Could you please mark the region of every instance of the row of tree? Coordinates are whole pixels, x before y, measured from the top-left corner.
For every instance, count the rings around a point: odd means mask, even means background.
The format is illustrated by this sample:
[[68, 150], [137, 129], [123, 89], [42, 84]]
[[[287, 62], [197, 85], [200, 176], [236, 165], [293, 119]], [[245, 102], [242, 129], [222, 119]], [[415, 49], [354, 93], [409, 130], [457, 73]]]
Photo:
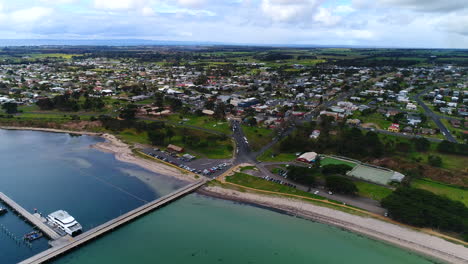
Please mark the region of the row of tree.
[[461, 234], [467, 242], [468, 240], [468, 208], [461, 202], [451, 200], [445, 197], [439, 196], [429, 191], [407, 187], [401, 187], [385, 198], [381, 202], [382, 206], [387, 209], [391, 218], [404, 223], [420, 227], [427, 227], [449, 232], [455, 232]]
[[77, 96], [68, 94], [58, 95], [53, 98], [42, 98], [37, 101], [36, 104], [41, 110], [52, 110], [57, 109], [61, 111], [71, 111], [75, 112], [82, 109], [87, 110], [100, 110], [104, 108], [105, 104], [103, 100], [99, 97], [95, 97], [85, 96], [85, 100], [82, 102], [80, 102], [80, 95]]

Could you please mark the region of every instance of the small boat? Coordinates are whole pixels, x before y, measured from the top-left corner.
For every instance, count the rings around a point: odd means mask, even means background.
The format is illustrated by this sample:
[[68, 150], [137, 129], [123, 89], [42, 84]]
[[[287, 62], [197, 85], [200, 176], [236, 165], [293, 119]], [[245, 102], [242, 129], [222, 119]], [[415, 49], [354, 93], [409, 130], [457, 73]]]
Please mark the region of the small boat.
[[0, 207], [0, 215], [2, 215], [6, 213], [7, 211], [8, 210], [2, 207]]
[[33, 241], [42, 237], [43, 235], [43, 233], [38, 231], [33, 231], [29, 233], [24, 235], [24, 240], [31, 241]]

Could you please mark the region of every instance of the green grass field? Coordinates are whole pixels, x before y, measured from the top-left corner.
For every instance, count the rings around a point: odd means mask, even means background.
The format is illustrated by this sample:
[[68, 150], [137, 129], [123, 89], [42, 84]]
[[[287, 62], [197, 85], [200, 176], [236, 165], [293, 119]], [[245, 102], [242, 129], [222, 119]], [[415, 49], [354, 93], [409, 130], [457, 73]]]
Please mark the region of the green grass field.
[[354, 167], [358, 165], [355, 163], [342, 160], [336, 159], [329, 157], [325, 157], [324, 159], [320, 160], [320, 165], [323, 166], [333, 164], [342, 164], [347, 165], [354, 168]]
[[273, 157], [272, 156], [273, 153], [271, 149], [268, 149], [268, 150], [258, 157], [257, 160], [264, 162], [286, 162], [293, 161], [296, 159], [296, 155], [292, 153], [281, 153]]
[[[183, 122], [183, 124], [194, 126], [210, 130], [212, 130], [227, 134], [228, 134], [232, 133], [230, 129], [230, 126], [228, 122], [221, 120], [217, 120], [212, 117], [206, 116], [184, 115], [182, 119], [181, 120], [180, 115], [172, 115], [168, 117], [168, 121], [177, 122], [175, 123]], [[187, 121], [182, 121], [185, 120]]]
[[370, 198], [374, 200], [380, 201], [392, 193], [392, 190], [379, 185], [369, 183], [361, 181], [357, 181], [355, 182], [357, 189], [358, 187], [358, 195]]
[[247, 174], [241, 173], [235, 173], [234, 175], [226, 177], [227, 182], [229, 182], [256, 189], [282, 193], [289, 194], [304, 196], [322, 200], [326, 200], [326, 198], [316, 195], [283, 185], [272, 182], [256, 177]]
[[248, 126], [242, 126], [242, 129], [249, 142], [250, 147], [255, 151], [256, 151], [260, 150], [263, 146], [269, 143], [272, 139], [273, 135], [273, 131], [269, 129], [265, 128], [252, 127]]
[[423, 189], [434, 193], [440, 195], [445, 196], [450, 199], [461, 202], [468, 206], [468, 188], [464, 188], [455, 186], [448, 185], [443, 183], [441, 183], [427, 179], [417, 179], [412, 182], [411, 186], [417, 188]]

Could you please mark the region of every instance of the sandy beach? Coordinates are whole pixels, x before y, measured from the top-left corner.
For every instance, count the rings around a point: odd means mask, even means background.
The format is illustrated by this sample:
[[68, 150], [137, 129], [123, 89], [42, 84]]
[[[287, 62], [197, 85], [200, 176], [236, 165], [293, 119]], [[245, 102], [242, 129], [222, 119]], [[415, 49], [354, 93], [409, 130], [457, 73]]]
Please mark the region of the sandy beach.
[[354, 215], [324, 207], [317, 206], [306, 202], [295, 199], [282, 198], [273, 196], [246, 192], [241, 192], [216, 186], [209, 186], [202, 189], [200, 193], [210, 196], [242, 202], [256, 204], [267, 207], [281, 210], [294, 215], [322, 223], [339, 227], [378, 240], [386, 242], [391, 244], [420, 254], [435, 259], [449, 263], [468, 263], [468, 248], [460, 245], [449, 242], [441, 238], [417, 231], [401, 226], [382, 221], [372, 218]]
[[[261, 205], [266, 207], [278, 209], [293, 215], [341, 228], [415, 252], [428, 257], [449, 263], [463, 263], [468, 264], [468, 248], [461, 245], [455, 244], [438, 237], [395, 224], [378, 220], [373, 218], [354, 215], [324, 207], [319, 206], [296, 199], [246, 192], [241, 192], [216, 186], [207, 186], [199, 191], [200, 193], [218, 198]], [[135, 156], [130, 146], [121, 141], [113, 135], [87, 132], [81, 132], [53, 129], [32, 128], [0, 127], [0, 129], [28, 130], [61, 133], [69, 133], [104, 137], [105, 141], [91, 146], [101, 151], [115, 154], [116, 158], [120, 161], [135, 164], [152, 172], [165, 175], [192, 182], [196, 180], [193, 174], [184, 173], [176, 168], [160, 163]], [[240, 166], [236, 166], [227, 171], [224, 175], [225, 176]]]
[[[134, 155], [130, 146], [120, 140], [113, 135], [109, 134], [79, 131], [73, 131], [57, 129], [28, 127], [12, 127], [0, 126], [0, 129], [11, 130], [21, 130], [38, 131], [56, 133], [65, 133], [103, 137], [106, 141], [90, 146], [101, 151], [114, 154], [117, 160], [128, 163], [134, 164], [154, 173], [160, 174], [177, 178], [184, 181], [192, 182], [196, 181], [194, 174], [185, 173], [178, 169], [155, 161], [151, 161]], [[147, 178], [142, 180], [146, 182]]]

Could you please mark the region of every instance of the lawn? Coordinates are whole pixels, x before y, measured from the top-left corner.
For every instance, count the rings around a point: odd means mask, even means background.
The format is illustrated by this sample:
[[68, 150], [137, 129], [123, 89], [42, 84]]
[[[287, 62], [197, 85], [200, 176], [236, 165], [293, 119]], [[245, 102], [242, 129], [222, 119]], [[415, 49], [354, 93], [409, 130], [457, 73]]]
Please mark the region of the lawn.
[[[170, 139], [166, 138], [164, 146], [158, 146], [164, 148], [169, 144], [173, 144], [185, 148], [186, 152], [190, 153], [198, 157], [205, 157], [213, 159], [226, 159], [232, 157], [232, 141], [228, 138], [224, 140], [219, 138], [215, 139], [212, 139], [213, 135], [207, 133], [199, 130], [175, 127], [173, 127], [175, 134], [175, 136]], [[139, 132], [134, 129], [125, 129], [118, 134], [119, 137], [126, 142], [131, 143], [137, 143], [151, 145], [146, 132]], [[184, 143], [182, 136], [183, 134], [193, 135], [200, 139], [193, 143]], [[204, 144], [197, 144], [202, 143]]]
[[174, 122], [178, 122], [176, 123], [182, 122], [187, 125], [193, 126], [216, 131], [226, 134], [231, 134], [230, 126], [229, 123], [223, 120], [218, 120], [212, 117], [208, 116], [185, 115], [184, 116], [178, 115], [172, 115], [168, 117], [168, 120]]
[[386, 117], [379, 113], [374, 113], [366, 115], [362, 115], [359, 111], [357, 111], [353, 114], [352, 118], [356, 118], [361, 120], [362, 123], [372, 123], [376, 125], [380, 129], [386, 129], [390, 126], [392, 122], [386, 120]]
[[245, 167], [241, 167], [240, 170], [241, 172], [251, 170], [256, 170], [256, 167], [254, 166], [243, 166]]
[[380, 201], [392, 193], [392, 190], [388, 188], [378, 185], [365, 182], [361, 181], [356, 181], [355, 184], [358, 189], [358, 195], [370, 198], [374, 200]]
[[83, 56], [80, 54], [73, 54], [55, 53], [30, 53], [32, 54], [27, 54], [32, 58], [60, 58], [69, 60], [70, 59], [74, 56]]
[[276, 192], [288, 194], [298, 195], [306, 197], [310, 197], [315, 199], [326, 200], [326, 198], [316, 195], [283, 185], [272, 182], [256, 177], [247, 174], [241, 173], [235, 173], [234, 175], [226, 177], [226, 181], [244, 186], [261, 190]]
[[242, 129], [249, 142], [250, 147], [255, 151], [257, 151], [267, 144], [272, 140], [273, 132], [271, 129], [247, 126], [242, 125]]
[[427, 179], [417, 179], [412, 182], [411, 186], [413, 187], [422, 189], [433, 192], [433, 193], [444, 196], [450, 199], [461, 202], [468, 206], [468, 188], [465, 188], [441, 183]]
[[269, 149], [266, 151], [256, 159], [259, 161], [266, 162], [286, 162], [293, 161], [297, 158], [295, 154], [293, 153], [281, 153], [272, 157], [273, 153], [271, 149]]
[[320, 161], [320, 165], [323, 166], [333, 164], [342, 164], [347, 165], [353, 168], [358, 165], [355, 163], [346, 161], [332, 158], [330, 157], [326, 157], [321, 160]]

